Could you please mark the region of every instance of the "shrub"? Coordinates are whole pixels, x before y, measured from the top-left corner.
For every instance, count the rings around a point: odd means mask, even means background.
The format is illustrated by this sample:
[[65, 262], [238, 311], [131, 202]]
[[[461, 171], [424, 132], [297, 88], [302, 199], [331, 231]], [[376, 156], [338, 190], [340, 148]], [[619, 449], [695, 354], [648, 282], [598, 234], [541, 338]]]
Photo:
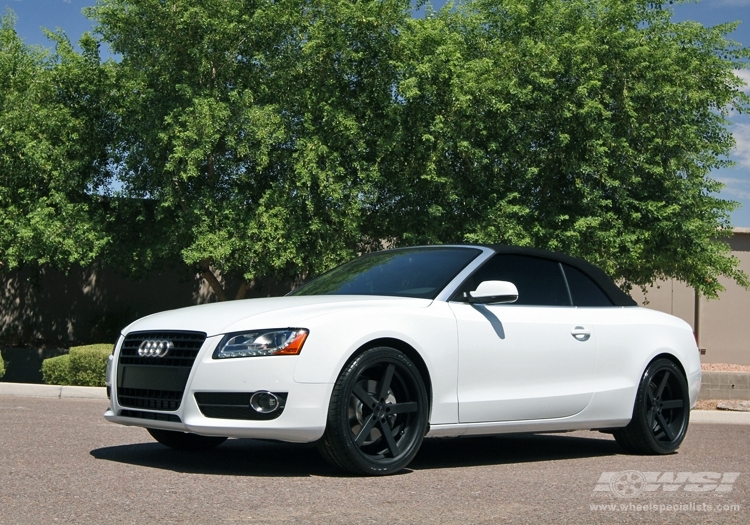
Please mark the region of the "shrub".
[[111, 344], [97, 344], [85, 346], [72, 347], [69, 354], [43, 360], [42, 369], [44, 383], [51, 384], [85, 386], [104, 386], [107, 359], [113, 348]]
[[69, 360], [70, 356], [67, 353], [56, 357], [45, 359], [42, 363], [42, 372], [44, 383], [49, 384], [66, 385], [70, 384]]
[[107, 361], [113, 347], [111, 344], [98, 344], [78, 347], [72, 347], [69, 354], [70, 358], [69, 368], [70, 374], [70, 384], [80, 386], [104, 386]]
[[0, 378], [2, 378], [4, 376], [5, 372], [5, 367], [3, 359], [1, 353], [0, 355]]

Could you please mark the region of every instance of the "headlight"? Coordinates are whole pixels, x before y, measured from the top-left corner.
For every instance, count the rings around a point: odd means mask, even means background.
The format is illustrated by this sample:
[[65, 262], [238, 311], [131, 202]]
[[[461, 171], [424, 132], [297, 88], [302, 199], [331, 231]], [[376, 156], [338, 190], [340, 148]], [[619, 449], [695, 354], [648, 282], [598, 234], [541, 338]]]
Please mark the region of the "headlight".
[[277, 355], [295, 355], [299, 354], [309, 332], [306, 328], [286, 328], [284, 329], [269, 329], [227, 334], [222, 340], [213, 354], [213, 359], [220, 359], [240, 357], [247, 357]]

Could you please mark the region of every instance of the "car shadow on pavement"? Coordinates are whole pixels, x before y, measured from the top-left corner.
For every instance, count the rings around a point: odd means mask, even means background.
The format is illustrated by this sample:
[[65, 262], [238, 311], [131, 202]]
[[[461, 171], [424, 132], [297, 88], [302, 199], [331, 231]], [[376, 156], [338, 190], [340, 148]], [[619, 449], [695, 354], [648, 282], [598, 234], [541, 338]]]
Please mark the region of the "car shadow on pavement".
[[[214, 450], [203, 452], [176, 451], [154, 442], [112, 446], [93, 450], [89, 453], [97, 459], [185, 473], [246, 476], [303, 477], [314, 476], [337, 477], [346, 475], [328, 465], [319, 455], [314, 446], [248, 439], [230, 439]], [[403, 474], [416, 470], [519, 463], [617, 455], [622, 452], [613, 440], [597, 433], [584, 438], [579, 434], [574, 436], [545, 434], [537, 435], [508, 435], [496, 437], [440, 438], [426, 439], [416, 457]]]
[[123, 445], [106, 447], [93, 450], [89, 453], [97, 459], [186, 473], [201, 474], [248, 476], [300, 477], [315, 476], [336, 476], [341, 475], [337, 470], [329, 466], [317, 452], [314, 445], [304, 444], [296, 444], [250, 439], [229, 439], [214, 450], [198, 452], [173, 450], [155, 442]]
[[409, 467], [415, 470], [471, 466], [495, 465], [608, 456], [613, 456], [624, 452], [610, 436], [596, 432], [579, 432], [574, 435], [548, 434], [509, 434], [498, 436], [466, 437], [460, 438], [434, 438], [425, 440], [418, 454]]

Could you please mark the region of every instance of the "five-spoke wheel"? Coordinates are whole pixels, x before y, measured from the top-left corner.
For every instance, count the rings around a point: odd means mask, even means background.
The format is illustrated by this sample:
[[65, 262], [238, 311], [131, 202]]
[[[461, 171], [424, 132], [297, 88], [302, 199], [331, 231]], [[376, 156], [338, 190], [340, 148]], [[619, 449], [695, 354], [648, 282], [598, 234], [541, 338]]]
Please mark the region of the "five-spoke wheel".
[[631, 422], [625, 427], [614, 432], [615, 439], [625, 449], [633, 452], [657, 454], [667, 454], [677, 449], [683, 440], [687, 430], [689, 419], [689, 396], [687, 383], [681, 370], [670, 359], [657, 359], [648, 366], [643, 376], [638, 389]]
[[392, 474], [404, 468], [415, 456], [421, 444], [427, 428], [428, 397], [424, 383], [418, 370], [412, 361], [400, 351], [385, 346], [368, 350], [359, 355], [344, 368], [335, 385], [329, 409], [326, 431], [318, 446], [323, 456], [334, 466], [353, 473], [372, 475]]

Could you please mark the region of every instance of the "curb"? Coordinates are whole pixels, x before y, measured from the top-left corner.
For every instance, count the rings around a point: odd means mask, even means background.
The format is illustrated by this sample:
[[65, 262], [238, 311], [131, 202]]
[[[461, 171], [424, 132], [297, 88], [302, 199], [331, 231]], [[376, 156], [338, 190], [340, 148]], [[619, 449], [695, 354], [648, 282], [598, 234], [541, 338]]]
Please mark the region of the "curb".
[[714, 410], [692, 410], [690, 413], [690, 418], [689, 423], [692, 424], [694, 423], [699, 424], [705, 423], [710, 424], [727, 424], [750, 425], [750, 412], [741, 412]]
[[20, 383], [0, 383], [0, 395], [6, 395], [24, 397], [55, 398], [62, 399], [107, 399], [106, 390], [104, 387], [64, 386], [54, 385], [32, 384]]

